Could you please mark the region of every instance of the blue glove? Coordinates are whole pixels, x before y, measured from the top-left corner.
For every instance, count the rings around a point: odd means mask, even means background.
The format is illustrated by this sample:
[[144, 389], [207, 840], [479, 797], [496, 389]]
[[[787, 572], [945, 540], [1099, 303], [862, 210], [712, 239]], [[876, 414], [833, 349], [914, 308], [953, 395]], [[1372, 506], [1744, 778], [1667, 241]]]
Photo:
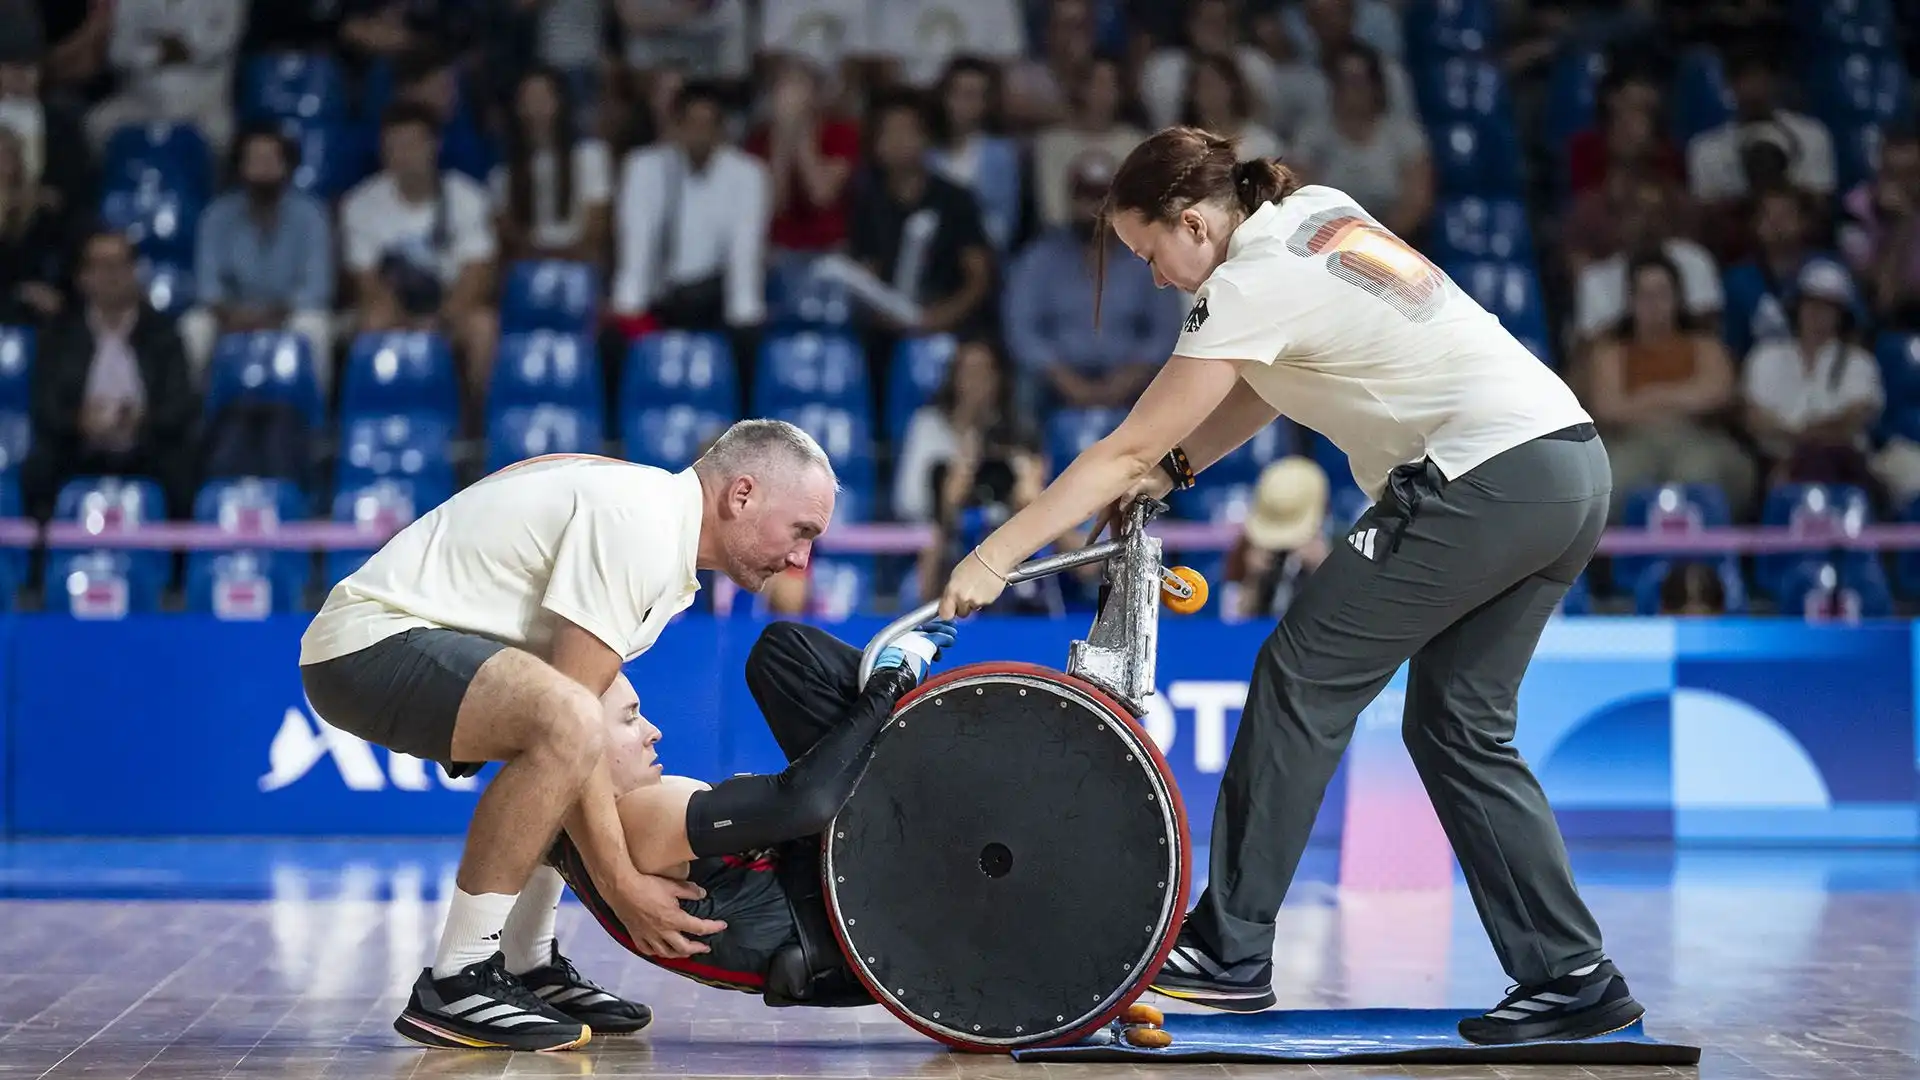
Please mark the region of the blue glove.
[[953, 645], [957, 637], [957, 627], [950, 621], [935, 619], [922, 624], [898, 638], [882, 650], [876, 659], [875, 671], [893, 667], [903, 668], [911, 675], [916, 686], [924, 680], [933, 661], [940, 658], [944, 649]]

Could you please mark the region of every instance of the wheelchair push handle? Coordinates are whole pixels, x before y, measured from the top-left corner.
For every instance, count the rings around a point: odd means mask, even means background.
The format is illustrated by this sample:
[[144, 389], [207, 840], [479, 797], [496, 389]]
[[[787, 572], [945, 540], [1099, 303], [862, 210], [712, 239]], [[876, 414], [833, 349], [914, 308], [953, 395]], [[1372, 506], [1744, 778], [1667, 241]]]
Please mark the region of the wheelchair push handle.
[[[1112, 540], [1078, 550], [1032, 560], [1017, 567], [1006, 576], [1009, 585], [1039, 579], [1095, 562], [1103, 562], [1122, 551], [1122, 541]], [[897, 639], [938, 614], [940, 604], [937, 599], [927, 602], [899, 617], [878, 632], [870, 641], [863, 652], [859, 675], [859, 685], [864, 686], [871, 675], [880, 652]]]

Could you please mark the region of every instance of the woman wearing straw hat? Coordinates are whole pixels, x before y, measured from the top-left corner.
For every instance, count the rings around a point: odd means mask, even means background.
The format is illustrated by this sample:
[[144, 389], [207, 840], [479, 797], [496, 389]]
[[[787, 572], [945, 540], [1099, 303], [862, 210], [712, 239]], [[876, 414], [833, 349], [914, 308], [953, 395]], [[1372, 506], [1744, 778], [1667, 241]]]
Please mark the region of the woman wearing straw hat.
[[1325, 471], [1309, 458], [1288, 455], [1266, 466], [1258, 478], [1239, 538], [1228, 553], [1220, 599], [1222, 618], [1238, 619], [1282, 616], [1313, 571], [1323, 562], [1329, 551], [1325, 535], [1329, 483]]
[[1404, 738], [1458, 859], [1496, 954], [1516, 987], [1497, 1007], [1461, 1022], [1461, 1035], [1480, 1044], [1588, 1038], [1629, 1025], [1644, 1012], [1603, 950], [1599, 929], [1575, 887], [1562, 837], [1540, 785], [1512, 745], [1519, 686], [1547, 620], [1592, 555], [1604, 530], [1612, 482], [1607, 454], [1588, 415], [1565, 384], [1448, 277], [1338, 190], [1301, 183], [1276, 161], [1237, 161], [1232, 141], [1195, 128], [1168, 128], [1139, 145], [1113, 177], [1106, 212], [1120, 239], [1152, 268], [1157, 282], [1196, 292], [1175, 351], [1118, 429], [1078, 456], [1035, 501], [1004, 523], [957, 564], [942, 595], [942, 616], [965, 615], [996, 600], [1011, 570], [1044, 545], [1116, 501], [1182, 486], [1284, 412], [1344, 450], [1373, 505], [1333, 548], [1259, 652], [1216, 808], [1208, 883], [1154, 989], [1224, 1009], [1251, 1011], [1271, 1006], [1274, 925], [1325, 791], [1361, 712], [1410, 660]]

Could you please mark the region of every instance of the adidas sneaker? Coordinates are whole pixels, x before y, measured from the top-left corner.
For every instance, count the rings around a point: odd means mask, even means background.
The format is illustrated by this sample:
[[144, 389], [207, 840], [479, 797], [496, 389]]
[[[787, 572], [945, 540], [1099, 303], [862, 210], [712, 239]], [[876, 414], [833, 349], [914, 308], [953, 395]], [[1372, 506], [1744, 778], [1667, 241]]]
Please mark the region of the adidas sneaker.
[[1165, 964], [1150, 986], [1154, 992], [1177, 999], [1232, 1012], [1257, 1012], [1273, 1006], [1277, 999], [1272, 988], [1273, 966], [1270, 958], [1258, 957], [1230, 964], [1217, 960], [1190, 930], [1183, 929]]
[[1513, 988], [1500, 1005], [1484, 1014], [1462, 1020], [1457, 1027], [1462, 1037], [1475, 1044], [1490, 1045], [1545, 1041], [1576, 1041], [1617, 1031], [1640, 1019], [1646, 1011], [1632, 996], [1621, 972], [1609, 961], [1602, 961], [1586, 975], [1566, 975], [1542, 985]]
[[503, 954], [496, 953], [486, 961], [477, 962], [444, 979], [434, 979], [431, 969], [425, 970], [415, 984], [407, 1006], [394, 1023], [395, 1030], [411, 1040], [432, 1047], [460, 1049], [502, 1049], [524, 1051], [557, 1051], [582, 1047], [591, 1039], [591, 1027], [553, 1008], [506, 971]]
[[523, 986], [551, 1007], [602, 1035], [619, 1035], [637, 1032], [650, 1025], [653, 1015], [648, 1005], [622, 999], [598, 986], [580, 974], [570, 961], [560, 953], [556, 944], [548, 964], [516, 976]]

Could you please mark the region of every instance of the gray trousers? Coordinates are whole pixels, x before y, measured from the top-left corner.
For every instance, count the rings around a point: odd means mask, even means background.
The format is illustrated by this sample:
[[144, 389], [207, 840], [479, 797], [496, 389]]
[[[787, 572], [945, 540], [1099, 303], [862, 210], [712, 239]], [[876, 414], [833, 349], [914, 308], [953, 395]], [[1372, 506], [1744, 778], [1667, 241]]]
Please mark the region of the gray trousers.
[[1598, 437], [1573, 442], [1586, 432], [1543, 438], [1509, 450], [1449, 483], [1431, 463], [1397, 469], [1383, 494], [1311, 577], [1259, 652], [1212, 824], [1210, 882], [1186, 923], [1217, 958], [1230, 964], [1272, 954], [1275, 923], [1329, 782], [1362, 713], [1405, 661], [1411, 661], [1403, 724], [1404, 740], [1456, 855], [1499, 960], [1516, 984], [1536, 985], [1602, 958], [1599, 928], [1575, 888], [1562, 836], [1538, 781], [1512, 745], [1519, 686], [1547, 620], [1593, 553], [1606, 524], [1612, 484], [1607, 453]]

